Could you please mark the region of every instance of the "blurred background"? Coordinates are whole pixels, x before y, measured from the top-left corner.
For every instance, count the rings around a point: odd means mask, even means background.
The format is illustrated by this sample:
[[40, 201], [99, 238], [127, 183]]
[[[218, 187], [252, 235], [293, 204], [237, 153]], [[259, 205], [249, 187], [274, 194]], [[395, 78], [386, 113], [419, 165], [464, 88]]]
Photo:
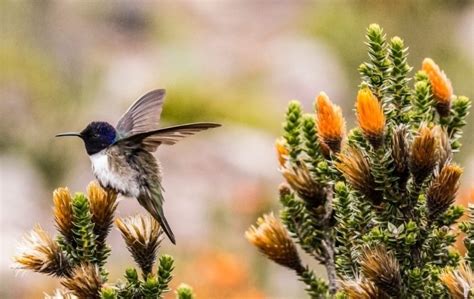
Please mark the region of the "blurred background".
[[[289, 99], [300, 99], [309, 113], [316, 94], [323, 90], [342, 108], [350, 128], [354, 125], [353, 103], [359, 81], [357, 66], [367, 59], [364, 38], [366, 26], [375, 22], [382, 26], [389, 37], [399, 34], [410, 48], [409, 64], [418, 70], [424, 57], [431, 57], [444, 69], [453, 83], [456, 94], [474, 97], [474, 1], [255, 1], [205, 0], [183, 1], [0, 1], [1, 20], [0, 37], [0, 236], [0, 298], [41, 298], [60, 284], [54, 279], [31, 273], [17, 273], [12, 268], [12, 258], [19, 240], [37, 222], [53, 233], [54, 227], [51, 213], [53, 188], [67, 185], [72, 192], [84, 191], [88, 182], [93, 179], [88, 158], [80, 140], [52, 138], [58, 132], [80, 130], [92, 120], [105, 120], [113, 124], [136, 98], [155, 88], [167, 88], [167, 96], [162, 117], [162, 126], [193, 121], [211, 121], [223, 123], [223, 127], [185, 140], [172, 147], [161, 147], [158, 153], [164, 167], [165, 211], [177, 238], [177, 247], [165, 242], [160, 252], [172, 254], [176, 259], [174, 286], [182, 281], [191, 284], [200, 298], [304, 298], [303, 286], [290, 271], [275, 265], [261, 256], [246, 241], [243, 234], [262, 212], [278, 211], [277, 188], [280, 181], [273, 145], [281, 130], [281, 121]], [[474, 120], [471, 116], [464, 135], [462, 152], [455, 157], [465, 168], [461, 196], [467, 201], [474, 177]], [[112, 282], [120, 278], [125, 268], [133, 264], [117, 231], [113, 230], [109, 239], [113, 249], [109, 264]], [[144, 212], [135, 200], [123, 198], [119, 205], [118, 214], [124, 216]]]

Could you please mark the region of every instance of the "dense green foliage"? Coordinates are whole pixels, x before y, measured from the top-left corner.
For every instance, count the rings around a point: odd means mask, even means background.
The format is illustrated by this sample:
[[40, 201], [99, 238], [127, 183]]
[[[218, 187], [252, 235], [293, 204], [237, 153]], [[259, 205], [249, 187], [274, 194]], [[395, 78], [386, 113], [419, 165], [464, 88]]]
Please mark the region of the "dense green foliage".
[[[423, 61], [424, 69], [416, 74], [412, 86], [408, 75], [412, 68], [407, 63], [407, 50], [402, 39], [395, 37], [388, 42], [381, 28], [374, 23], [367, 30], [369, 60], [359, 67], [362, 80], [356, 106], [359, 127], [351, 130], [340, 146], [332, 147], [325, 143], [328, 133], [335, 134], [334, 126], [339, 124], [336, 106], [323, 99], [317, 99], [315, 114], [304, 114], [298, 101], [290, 101], [283, 126], [283, 142], [277, 143], [281, 171], [288, 184], [280, 187], [281, 220], [292, 237], [307, 254], [326, 267], [328, 275], [327, 282], [318, 277], [306, 266], [304, 271], [294, 269], [306, 286], [307, 293], [312, 298], [336, 297], [341, 298], [440, 298], [449, 296], [452, 289], [439, 275], [457, 267], [465, 260], [473, 267], [474, 247], [474, 210], [470, 206], [470, 218], [459, 226], [465, 234], [466, 256], [462, 257], [453, 246], [457, 233], [455, 225], [463, 213], [463, 207], [453, 205], [462, 169], [453, 162], [453, 154], [461, 148], [460, 138], [471, 103], [467, 97], [450, 94], [450, 82], [431, 60]], [[443, 99], [443, 92], [449, 94]], [[254, 230], [257, 234], [266, 232]]]
[[[66, 290], [57, 290], [54, 298], [72, 298], [68, 293], [81, 298], [163, 298], [164, 294], [170, 291], [169, 285], [173, 277], [174, 259], [166, 254], [159, 257], [156, 271], [152, 268], [157, 259], [157, 251], [162, 239], [162, 231], [158, 223], [150, 216], [146, 217], [139, 215], [132, 217], [116, 219], [116, 225], [121, 232], [127, 247], [141, 272], [141, 279], [136, 268], [130, 268], [125, 271], [124, 280], [114, 284], [108, 283], [108, 273], [105, 268], [107, 258], [110, 254], [110, 248], [105, 242], [113, 223], [117, 194], [112, 191], [104, 191], [95, 182], [88, 186], [88, 196], [78, 192], [72, 197], [66, 188], [58, 188], [54, 194], [54, 212], [58, 235], [55, 241], [38, 226], [25, 241], [25, 249], [15, 257], [19, 267], [59, 277]], [[177, 298], [192, 299], [193, 295], [190, 287], [184, 286], [176, 292]]]

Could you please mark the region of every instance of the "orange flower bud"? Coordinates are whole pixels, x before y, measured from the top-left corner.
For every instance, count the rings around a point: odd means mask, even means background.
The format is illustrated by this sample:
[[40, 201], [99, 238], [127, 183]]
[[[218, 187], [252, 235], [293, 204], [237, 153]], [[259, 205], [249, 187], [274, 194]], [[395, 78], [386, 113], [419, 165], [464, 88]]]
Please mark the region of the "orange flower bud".
[[105, 281], [103, 279], [98, 266], [93, 264], [88, 263], [84, 263], [74, 268], [72, 275], [61, 282], [63, 286], [72, 291], [73, 294], [79, 298], [100, 298], [100, 292]]
[[434, 133], [434, 129], [431, 129], [425, 126], [421, 126], [419, 130], [418, 136], [416, 136], [413, 142], [411, 147], [411, 151], [409, 159], [409, 168], [415, 179], [415, 182], [422, 183], [426, 177], [428, 177], [432, 172], [438, 161], [439, 157], [438, 147], [439, 143]]
[[352, 147], [348, 147], [338, 155], [338, 160], [335, 165], [338, 170], [343, 174], [347, 182], [353, 186], [353, 188], [363, 194], [376, 206], [381, 204], [383, 197], [381, 193], [376, 188], [376, 184], [370, 168], [370, 164], [368, 160], [359, 149]]
[[300, 258], [295, 245], [291, 239], [286, 229], [283, 225], [280, 220], [275, 217], [272, 213], [261, 216], [257, 221], [257, 226], [252, 226], [246, 231], [245, 236], [249, 242], [255, 246], [269, 259], [281, 265], [299, 272], [303, 270]]
[[278, 138], [275, 143], [275, 147], [277, 152], [277, 156], [280, 167], [284, 167], [285, 164], [288, 159], [288, 150], [285, 145], [285, 142], [283, 138]]
[[426, 195], [427, 199], [428, 217], [433, 220], [444, 212], [454, 203], [457, 192], [459, 188], [459, 181], [463, 171], [462, 168], [455, 164], [448, 164], [443, 167], [439, 173], [435, 175], [428, 190]]
[[118, 194], [114, 191], [110, 190], [104, 190], [97, 181], [91, 181], [87, 187], [87, 196], [89, 200], [90, 208], [92, 215], [92, 220], [94, 223], [94, 232], [97, 236], [96, 242], [101, 243], [105, 242], [105, 240], [109, 232], [113, 222], [114, 216], [115, 211], [117, 207], [117, 198]]
[[373, 282], [376, 287], [383, 290], [392, 297], [400, 297], [401, 282], [400, 267], [399, 263], [395, 256], [392, 252], [388, 252], [382, 245], [380, 245], [371, 248], [367, 247], [363, 249], [360, 263], [362, 272], [366, 278]]
[[68, 188], [57, 188], [53, 194], [53, 198], [54, 206], [53, 210], [56, 226], [58, 230], [63, 236], [66, 240], [71, 241], [74, 237], [72, 232], [73, 224], [72, 220], [73, 216], [72, 205], [72, 197], [70, 193]]
[[120, 231], [124, 240], [133, 258], [144, 274], [146, 276], [151, 273], [157, 256], [157, 251], [163, 238], [163, 231], [157, 221], [150, 215], [137, 215], [124, 218], [116, 218], [115, 222], [116, 226]]
[[438, 113], [442, 116], [447, 116], [449, 113], [451, 100], [453, 93], [453, 89], [450, 81], [445, 74], [433, 60], [429, 58], [424, 58], [422, 65], [422, 70], [426, 72], [429, 78], [432, 92], [437, 102], [437, 107]]
[[315, 106], [316, 110], [317, 118], [316, 120], [319, 137], [321, 142], [328, 147], [334, 152], [339, 152], [341, 147], [341, 143], [344, 135], [345, 129], [345, 123], [340, 107], [332, 103], [324, 92], [321, 92], [319, 96], [317, 97]]
[[385, 119], [382, 108], [378, 100], [368, 87], [363, 87], [365, 88], [360, 89], [357, 96], [356, 107], [358, 123], [367, 138], [376, 149], [382, 143], [383, 139], [384, 130], [385, 124]]
[[313, 207], [317, 207], [323, 205], [326, 199], [324, 187], [313, 179], [308, 168], [304, 162], [302, 162], [296, 167], [282, 168], [282, 173], [287, 182], [291, 187], [298, 195], [302, 199], [307, 203]]

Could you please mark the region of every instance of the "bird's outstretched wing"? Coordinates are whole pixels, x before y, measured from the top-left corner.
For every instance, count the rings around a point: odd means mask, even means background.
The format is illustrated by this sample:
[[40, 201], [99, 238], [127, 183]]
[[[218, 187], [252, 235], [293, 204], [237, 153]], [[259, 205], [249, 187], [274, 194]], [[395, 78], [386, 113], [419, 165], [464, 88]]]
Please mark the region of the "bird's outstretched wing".
[[158, 146], [162, 144], [171, 145], [184, 138], [204, 130], [221, 126], [220, 124], [212, 123], [192, 123], [188, 124], [180, 125], [139, 133], [120, 139], [116, 143], [130, 148], [141, 147], [149, 152], [152, 152], [156, 150]]
[[157, 130], [163, 105], [165, 93], [165, 89], [158, 89], [149, 92], [134, 102], [118, 121], [116, 129], [121, 139], [134, 135], [153, 130]]

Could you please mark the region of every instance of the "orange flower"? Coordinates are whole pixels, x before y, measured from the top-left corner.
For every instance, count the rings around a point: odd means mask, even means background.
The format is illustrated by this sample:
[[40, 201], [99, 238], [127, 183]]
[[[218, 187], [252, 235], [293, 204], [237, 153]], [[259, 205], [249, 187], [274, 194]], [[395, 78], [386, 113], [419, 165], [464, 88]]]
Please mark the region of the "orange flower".
[[437, 101], [437, 107], [438, 113], [442, 116], [446, 116], [449, 114], [450, 104], [453, 93], [453, 89], [450, 81], [445, 74], [433, 60], [429, 58], [424, 58], [422, 65], [422, 70], [426, 72], [429, 78], [433, 95]]
[[285, 164], [288, 159], [288, 150], [285, 145], [285, 142], [283, 138], [278, 138], [275, 143], [276, 150], [277, 152], [277, 156], [280, 167], [284, 167]]
[[364, 87], [359, 90], [357, 97], [356, 105], [357, 117], [359, 125], [362, 130], [367, 138], [375, 148], [381, 144], [384, 132], [385, 123], [385, 119], [382, 108], [378, 100], [368, 87]]
[[316, 122], [319, 136], [322, 143], [328, 147], [334, 152], [339, 152], [345, 129], [345, 123], [340, 107], [332, 103], [324, 92], [321, 92], [319, 96], [317, 97], [315, 105], [317, 116]]

